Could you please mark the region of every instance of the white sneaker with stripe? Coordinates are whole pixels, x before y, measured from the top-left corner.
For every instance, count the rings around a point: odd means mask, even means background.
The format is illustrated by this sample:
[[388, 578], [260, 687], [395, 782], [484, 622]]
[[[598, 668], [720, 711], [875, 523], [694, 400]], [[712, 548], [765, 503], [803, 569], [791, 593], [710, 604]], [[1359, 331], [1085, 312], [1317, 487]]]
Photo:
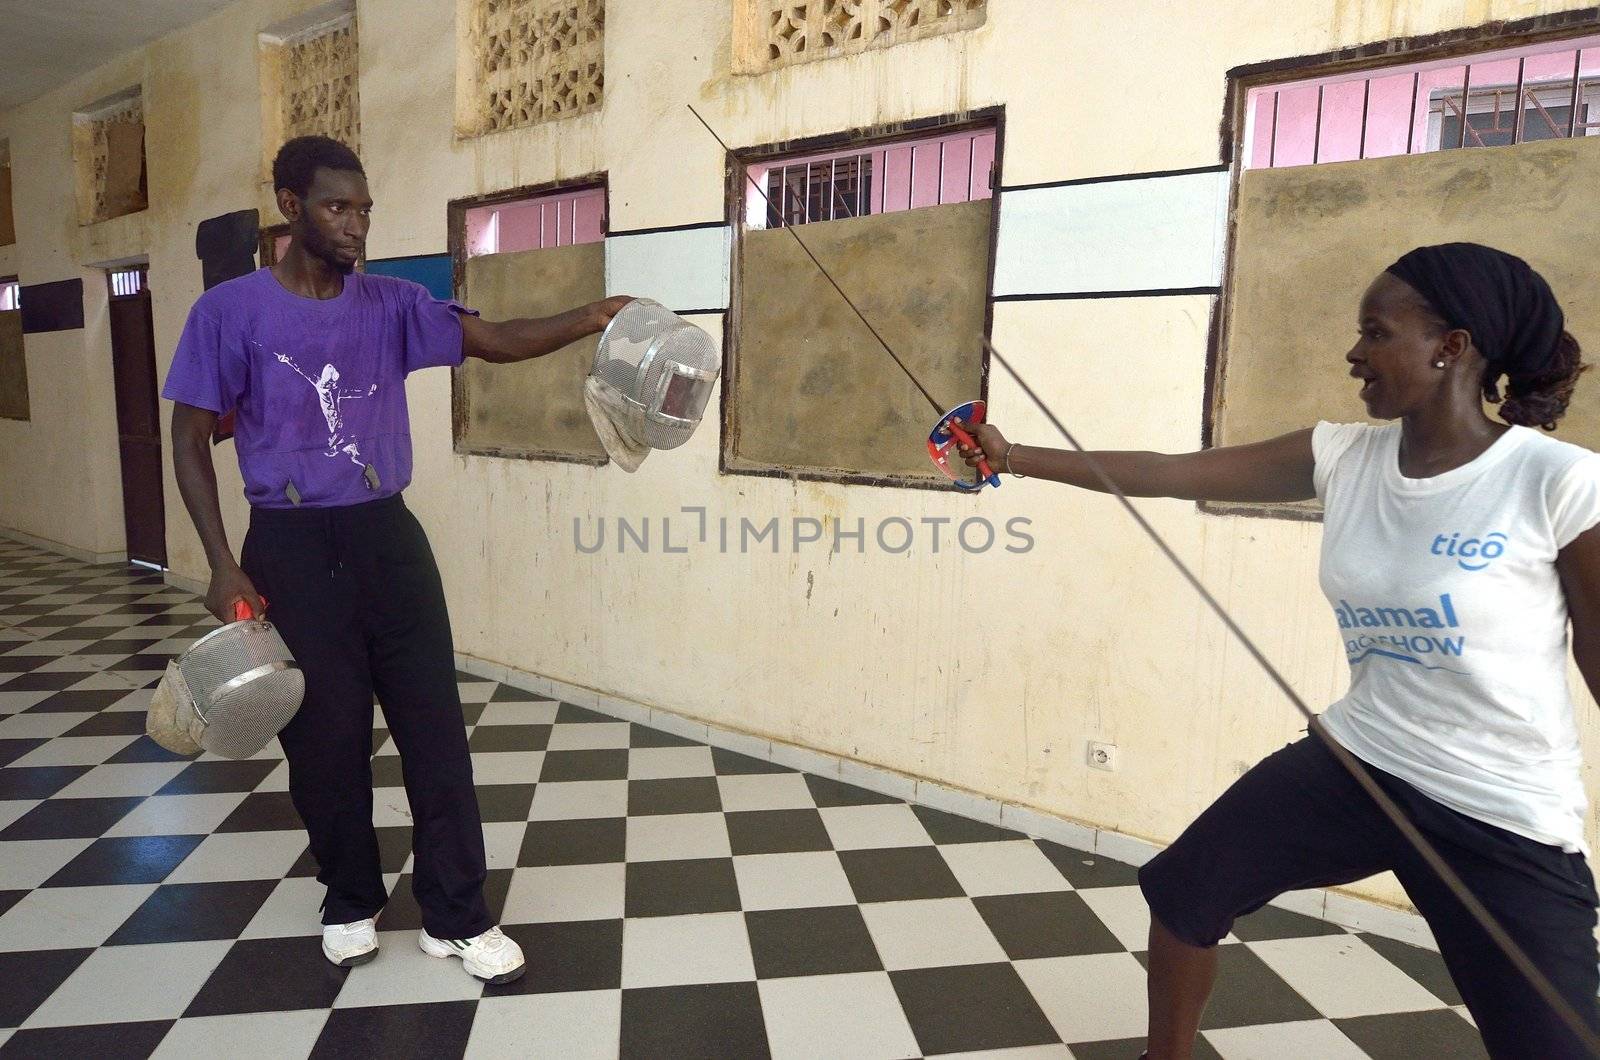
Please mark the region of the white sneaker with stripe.
[[419, 947], [428, 955], [439, 958], [459, 957], [468, 973], [480, 980], [493, 984], [507, 983], [520, 978], [526, 971], [524, 955], [519, 945], [507, 936], [496, 926], [473, 938], [458, 940], [443, 940], [432, 937], [425, 929], [419, 933]]

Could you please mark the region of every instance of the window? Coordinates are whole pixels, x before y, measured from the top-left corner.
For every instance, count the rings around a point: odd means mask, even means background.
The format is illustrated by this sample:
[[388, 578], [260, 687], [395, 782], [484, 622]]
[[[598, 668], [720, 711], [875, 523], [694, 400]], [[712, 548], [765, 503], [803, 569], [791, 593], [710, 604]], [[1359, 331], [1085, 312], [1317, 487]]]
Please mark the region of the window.
[[580, 115], [598, 109], [603, 98], [605, 6], [603, 0], [460, 0], [461, 24], [467, 26], [467, 45], [461, 52], [457, 124], [460, 135], [473, 136]]
[[146, 209], [148, 205], [144, 142], [145, 131], [141, 90], [136, 87], [99, 101], [73, 116], [73, 139], [78, 181], [78, 204], [81, 224], [89, 224], [104, 221]]
[[745, 190], [749, 206], [745, 223], [754, 228], [773, 228], [816, 221], [833, 220], [991, 198], [996, 137], [992, 128], [881, 146], [874, 149], [819, 154], [749, 167], [750, 177], [764, 188], [765, 196], [747, 184]]
[[129, 268], [109, 270], [107, 274], [111, 297], [116, 298], [137, 297], [146, 289], [148, 266], [141, 265]]
[[735, 46], [739, 72], [759, 72], [788, 65], [856, 53], [977, 27], [984, 23], [987, 11], [986, 0], [736, 0], [739, 6]]
[[1491, 147], [1600, 134], [1600, 35], [1587, 38], [1492, 51], [1364, 73], [1259, 86], [1248, 91], [1244, 168], [1277, 168], [1476, 147]]
[[0, 279], [0, 312], [8, 312], [19, 311], [21, 303], [20, 292], [20, 284], [16, 278]]
[[[1577, 36], [1553, 37], [1566, 23], [1536, 19], [1461, 31], [1408, 55], [1399, 41], [1305, 60], [1298, 73], [1284, 74], [1281, 64], [1231, 72], [1231, 113], [1239, 117], [1226, 278], [1207, 395], [1206, 445], [1246, 444], [1328, 420], [1354, 423], [1368, 418], [1342, 356], [1353, 341], [1362, 291], [1395, 258], [1416, 246], [1463, 240], [1485, 243], [1524, 257], [1548, 279], [1568, 313], [1568, 328], [1580, 336], [1600, 329], [1600, 306], [1583, 296], [1592, 285], [1593, 233], [1583, 219], [1600, 181], [1600, 41], [1589, 22]], [[1600, 443], [1600, 396], [1580, 388], [1557, 436], [1591, 449]], [[1209, 510], [1314, 518], [1320, 506], [1310, 505], [1204, 506]], [[1385, 59], [1352, 70], [1354, 63], [1381, 51]]]
[[360, 115], [357, 24], [353, 2], [340, 0], [269, 29], [260, 36], [262, 67], [264, 172], [269, 173], [273, 157], [284, 142], [302, 135], [325, 135], [359, 151]]
[[[491, 319], [552, 316], [605, 296], [605, 248], [606, 186], [598, 175], [576, 184], [515, 191], [450, 203], [450, 248], [458, 297]], [[603, 464], [607, 458], [584, 407], [583, 382], [592, 364], [598, 337], [586, 338], [544, 358], [502, 367], [471, 360], [453, 372], [454, 434], [457, 452], [488, 456]]]
[[588, 188], [580, 190], [554, 193], [471, 208], [465, 212], [467, 257], [599, 242], [605, 237], [605, 189]]
[[0, 140], [0, 246], [16, 243], [16, 238], [12, 199], [12, 172], [10, 164], [9, 141]]
[[[930, 465], [923, 442], [934, 412], [790, 236], [799, 236], [935, 397], [949, 408], [982, 396], [993, 234], [992, 174], [996, 172], [997, 116], [958, 124], [954, 118], [929, 121], [915, 139], [851, 135], [796, 153], [779, 146], [741, 151], [729, 176], [738, 190], [734, 287], [724, 374], [722, 469], [740, 473], [795, 476], [863, 484], [948, 488], [948, 481]], [[845, 432], [808, 432], [804, 424], [847, 420], [861, 428]], [[772, 196], [773, 206], [749, 184], [747, 175]], [[804, 233], [775, 230], [804, 225]]]

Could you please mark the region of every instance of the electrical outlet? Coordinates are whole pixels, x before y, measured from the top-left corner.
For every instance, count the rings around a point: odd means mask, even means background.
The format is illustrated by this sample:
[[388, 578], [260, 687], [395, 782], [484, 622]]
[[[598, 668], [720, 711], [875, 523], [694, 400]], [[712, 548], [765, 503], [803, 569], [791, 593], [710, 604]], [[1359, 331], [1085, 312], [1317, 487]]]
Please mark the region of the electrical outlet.
[[1090, 742], [1088, 752], [1088, 763], [1091, 768], [1111, 772], [1117, 771], [1118, 766], [1118, 748], [1114, 744], [1098, 742]]

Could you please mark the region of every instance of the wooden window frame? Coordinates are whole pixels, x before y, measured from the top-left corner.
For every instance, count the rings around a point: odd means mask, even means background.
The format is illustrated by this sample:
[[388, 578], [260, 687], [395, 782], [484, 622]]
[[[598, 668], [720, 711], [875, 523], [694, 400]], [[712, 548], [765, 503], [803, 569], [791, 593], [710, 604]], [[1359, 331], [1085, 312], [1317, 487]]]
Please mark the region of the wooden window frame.
[[[1224, 339], [1233, 309], [1233, 270], [1236, 257], [1237, 219], [1248, 92], [1263, 85], [1339, 75], [1371, 72], [1458, 57], [1469, 60], [1472, 55], [1489, 51], [1592, 37], [1600, 16], [1600, 5], [1509, 22], [1492, 23], [1416, 37], [1390, 39], [1316, 54], [1252, 64], [1231, 69], [1219, 136], [1220, 160], [1230, 168], [1227, 226], [1221, 289], [1211, 314], [1202, 402], [1202, 449], [1214, 448], [1217, 421], [1223, 404], [1227, 357]], [[1258, 504], [1200, 501], [1196, 507], [1205, 514], [1316, 522], [1323, 520], [1320, 510], [1272, 503]]]
[[[732, 149], [725, 170], [725, 215], [732, 228], [729, 307], [724, 315], [722, 384], [719, 389], [720, 437], [718, 451], [720, 474], [836, 483], [834, 484], [953, 492], [948, 480], [776, 467], [761, 468], [731, 467], [728, 460], [736, 389], [732, 384], [739, 351], [740, 318], [739, 291], [750, 183], [745, 176], [750, 164], [772, 164], [786, 159], [860, 148], [866, 150], [963, 131], [992, 128], [995, 133], [987, 275], [985, 279], [984, 337], [992, 336], [995, 299], [994, 281], [1005, 141], [1005, 110], [1004, 105], [886, 125]], [[989, 399], [990, 359], [986, 349], [980, 355], [980, 383], [978, 395], [951, 395], [958, 400]], [[876, 345], [869, 353], [888, 358]]]
[[[452, 270], [452, 294], [458, 300], [462, 297], [468, 258], [467, 212], [478, 207], [500, 205], [556, 194], [600, 188], [605, 196], [601, 243], [608, 234], [611, 211], [608, 175], [601, 171], [572, 179], [551, 181], [481, 195], [450, 200], [447, 205], [447, 244]], [[459, 371], [451, 369], [451, 399], [452, 445], [456, 454], [518, 460], [576, 464], [586, 466], [604, 466], [607, 458], [545, 450], [531, 451], [472, 446], [463, 441], [464, 409]]]

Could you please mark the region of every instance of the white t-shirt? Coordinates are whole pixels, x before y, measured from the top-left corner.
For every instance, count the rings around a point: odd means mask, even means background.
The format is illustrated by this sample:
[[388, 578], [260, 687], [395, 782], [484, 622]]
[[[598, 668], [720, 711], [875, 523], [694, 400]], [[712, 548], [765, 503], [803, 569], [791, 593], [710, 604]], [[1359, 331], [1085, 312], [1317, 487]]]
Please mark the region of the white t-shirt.
[[1584, 850], [1585, 793], [1580, 774], [1581, 752], [1567, 680], [1567, 606], [1554, 564], [1559, 550], [1600, 520], [1600, 455], [1527, 428], [1513, 427], [1473, 461], [1433, 478], [1408, 479], [1399, 472], [1400, 425], [1318, 424], [1313, 433], [1316, 493], [1325, 505], [1320, 584], [1335, 610], [1351, 673], [1350, 691], [1323, 715], [1324, 728], [1352, 753], [1460, 813], [1567, 851]]

